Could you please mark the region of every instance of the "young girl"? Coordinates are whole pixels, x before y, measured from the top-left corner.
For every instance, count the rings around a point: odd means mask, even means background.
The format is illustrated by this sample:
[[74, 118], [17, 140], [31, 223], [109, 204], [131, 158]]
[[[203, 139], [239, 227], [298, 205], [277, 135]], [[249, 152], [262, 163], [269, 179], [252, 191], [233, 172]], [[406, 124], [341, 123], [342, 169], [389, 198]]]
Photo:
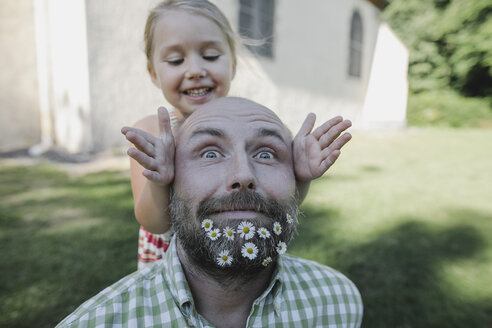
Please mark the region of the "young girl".
[[[125, 127], [121, 131], [135, 147], [128, 150], [128, 154], [131, 158], [131, 181], [134, 200], [136, 218], [141, 225], [139, 237], [138, 265], [139, 269], [161, 258], [166, 250], [170, 239], [170, 222], [168, 210], [169, 194], [169, 186], [174, 177], [174, 141], [172, 129], [176, 122], [189, 116], [198, 106], [216, 98], [226, 96], [235, 73], [236, 65], [236, 38], [227, 19], [215, 5], [205, 0], [173, 0], [160, 2], [148, 15], [144, 36], [148, 71], [154, 84], [160, 89], [167, 101], [175, 108], [168, 113], [163, 107], [158, 109], [158, 114], [146, 117], [137, 122], [133, 128]], [[299, 191], [299, 203], [303, 200], [306, 194], [311, 180], [319, 177], [337, 160], [341, 149], [351, 138], [349, 133], [339, 135], [351, 125], [350, 121], [345, 121], [340, 117], [336, 117], [326, 122], [311, 133], [315, 122], [315, 115], [309, 113], [293, 143], [295, 172]]]

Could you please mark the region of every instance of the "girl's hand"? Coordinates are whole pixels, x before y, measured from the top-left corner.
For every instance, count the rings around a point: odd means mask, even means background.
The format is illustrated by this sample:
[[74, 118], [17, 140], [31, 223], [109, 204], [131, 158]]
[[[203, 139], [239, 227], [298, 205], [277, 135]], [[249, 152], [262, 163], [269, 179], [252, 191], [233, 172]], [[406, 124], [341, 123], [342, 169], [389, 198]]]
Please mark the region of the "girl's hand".
[[159, 138], [137, 128], [127, 127], [123, 127], [121, 131], [125, 136], [127, 140], [131, 142], [135, 147], [129, 148], [127, 154], [145, 168], [142, 174], [149, 180], [160, 185], [165, 186], [169, 185], [174, 178], [174, 166], [175, 144], [171, 128], [169, 115], [167, 111], [163, 106], [158, 109]]
[[340, 134], [352, 125], [349, 120], [344, 120], [339, 116], [335, 117], [321, 125], [311, 133], [315, 123], [316, 118], [315, 114], [311, 113], [307, 116], [298, 133], [293, 140], [293, 150], [295, 175], [298, 181], [310, 181], [323, 175], [334, 163], [340, 155], [340, 149], [352, 138], [351, 134], [347, 132], [340, 136]]

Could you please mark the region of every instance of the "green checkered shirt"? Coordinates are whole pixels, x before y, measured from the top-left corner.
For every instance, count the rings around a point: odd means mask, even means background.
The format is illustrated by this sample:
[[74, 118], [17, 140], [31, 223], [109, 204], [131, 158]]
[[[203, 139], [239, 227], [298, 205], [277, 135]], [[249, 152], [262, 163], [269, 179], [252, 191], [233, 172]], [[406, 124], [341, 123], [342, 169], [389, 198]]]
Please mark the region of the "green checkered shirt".
[[[211, 327], [212, 325], [196, 311], [193, 298], [177, 255], [175, 237], [170, 246], [163, 260], [150, 267], [134, 273], [120, 280], [83, 304], [78, 309], [63, 320], [57, 327]], [[247, 327], [359, 327], [362, 319], [362, 303], [360, 295], [354, 284], [339, 272], [314, 262], [287, 255], [281, 255], [278, 262], [278, 270], [269, 286], [260, 297], [254, 301], [247, 323]]]

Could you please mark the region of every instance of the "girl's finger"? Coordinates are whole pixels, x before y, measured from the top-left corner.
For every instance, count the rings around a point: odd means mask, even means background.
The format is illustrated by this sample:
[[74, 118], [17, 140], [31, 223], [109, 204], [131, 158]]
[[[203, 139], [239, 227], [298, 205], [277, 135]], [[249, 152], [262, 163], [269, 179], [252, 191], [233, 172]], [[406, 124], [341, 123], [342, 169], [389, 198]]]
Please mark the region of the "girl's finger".
[[163, 142], [165, 142], [170, 139], [168, 138], [173, 138], [169, 114], [166, 108], [162, 107], [158, 107], [158, 119], [160, 138], [161, 138]]
[[320, 147], [325, 148], [335, 141], [335, 139], [339, 137], [343, 131], [347, 129], [351, 126], [351, 122], [347, 120], [346, 120], [337, 124], [329, 130], [319, 138]]
[[313, 131], [313, 136], [318, 140], [332, 128], [344, 120], [341, 116], [337, 116], [327, 121]]
[[299, 131], [296, 136], [306, 136], [310, 133], [314, 126], [316, 119], [316, 115], [313, 113], [309, 113], [303, 123]]
[[143, 167], [146, 169], [151, 170], [155, 170], [156, 168], [155, 159], [150, 156], [149, 156], [145, 153], [135, 148], [131, 148], [129, 149], [128, 149], [127, 153], [130, 157], [136, 161]]
[[337, 139], [322, 150], [322, 157], [324, 158], [328, 156], [331, 153], [335, 151], [339, 151], [347, 142], [351, 140], [352, 136], [350, 133], [346, 132], [341, 136]]

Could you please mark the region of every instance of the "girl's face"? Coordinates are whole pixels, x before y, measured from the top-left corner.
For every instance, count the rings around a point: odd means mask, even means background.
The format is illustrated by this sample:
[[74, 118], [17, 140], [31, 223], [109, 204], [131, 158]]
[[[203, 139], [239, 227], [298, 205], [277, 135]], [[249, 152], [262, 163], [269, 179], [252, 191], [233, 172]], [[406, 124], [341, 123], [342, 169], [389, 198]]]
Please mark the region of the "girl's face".
[[226, 96], [230, 87], [230, 82], [234, 74], [232, 66], [232, 61], [230, 48], [223, 33], [217, 24], [205, 17], [181, 11], [174, 11], [169, 14], [164, 15], [157, 21], [154, 32], [154, 51], [152, 55], [152, 67], [148, 67], [154, 84], [161, 89], [166, 99], [185, 117], [189, 115], [199, 106], [213, 99]]

